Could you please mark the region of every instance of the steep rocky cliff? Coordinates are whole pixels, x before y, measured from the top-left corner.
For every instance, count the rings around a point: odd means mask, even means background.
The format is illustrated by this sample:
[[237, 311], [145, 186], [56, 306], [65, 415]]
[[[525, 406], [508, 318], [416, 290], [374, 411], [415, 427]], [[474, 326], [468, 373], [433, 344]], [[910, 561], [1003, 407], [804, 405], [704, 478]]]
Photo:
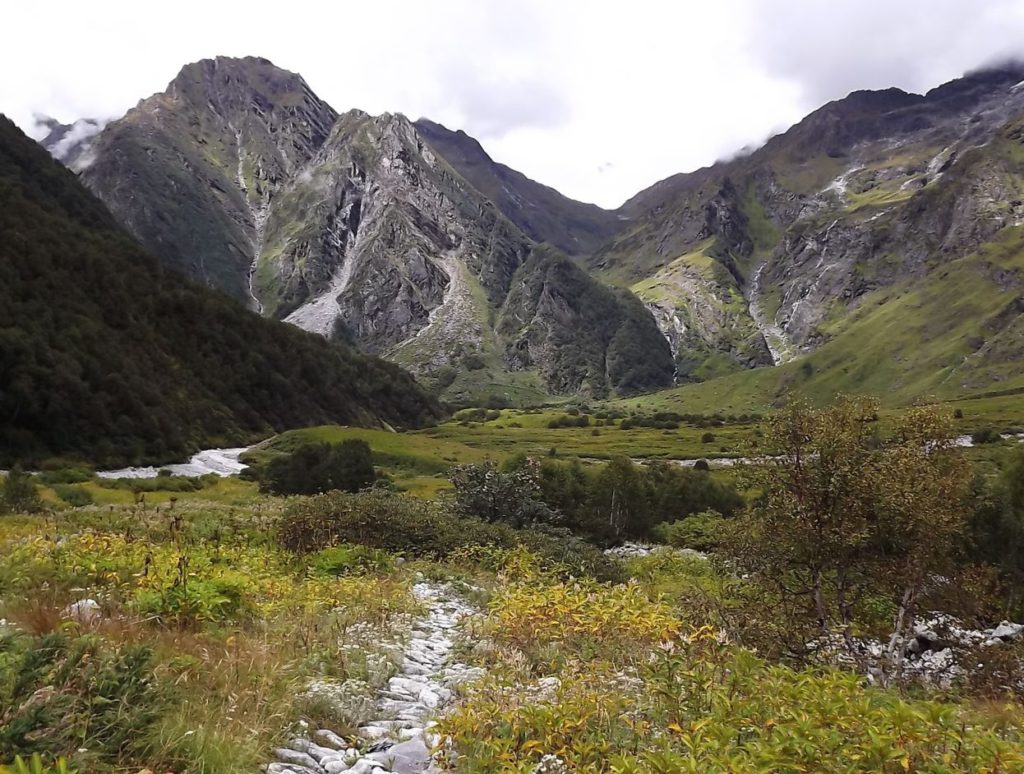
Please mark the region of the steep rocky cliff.
[[[907, 282], [921, 284], [951, 261], [970, 255], [1020, 224], [1023, 180], [1019, 166], [1018, 122], [1024, 113], [1024, 67], [1012, 65], [971, 74], [919, 96], [895, 89], [856, 93], [825, 106], [748, 156], [668, 179], [635, 196], [621, 208], [631, 224], [592, 255], [586, 263], [597, 275], [631, 286], [654, 309], [662, 330], [673, 340], [696, 337], [710, 355], [697, 369], [722, 371], [721, 352], [736, 366], [761, 365], [767, 349], [776, 364], [820, 348], [863, 316], [866, 297], [876, 304]], [[693, 270], [694, 256], [714, 259], [700, 279]], [[730, 318], [720, 314], [728, 297], [736, 299]], [[701, 354], [701, 344], [694, 342], [685, 357]]]
[[[70, 164], [131, 231], [167, 263], [246, 302], [258, 312], [401, 362], [452, 400], [539, 399], [551, 393], [584, 389], [597, 395], [657, 388], [671, 383], [671, 357], [660, 333], [649, 319], [630, 334], [653, 366], [643, 369], [597, 366], [597, 360], [619, 363], [611, 335], [566, 316], [533, 314], [563, 346], [535, 346], [529, 359], [523, 359], [518, 334], [501, 326], [515, 277], [539, 240], [578, 253], [614, 232], [620, 220], [612, 213], [571, 200], [491, 161], [473, 140], [428, 122], [413, 123], [401, 115], [371, 116], [355, 109], [340, 115], [314, 95], [301, 77], [276, 68], [266, 60], [217, 58], [186, 66], [163, 93], [152, 96], [98, 133]], [[628, 293], [608, 293], [590, 275], [573, 267], [575, 286], [603, 299], [611, 320], [647, 315]], [[569, 352], [581, 348], [597, 359], [589, 369], [571, 369]], [[55, 154], [62, 140], [56, 133], [47, 142]]]
[[[217, 59], [186, 66], [163, 94], [153, 95], [114, 123], [52, 124], [45, 145], [76, 170], [130, 230], [167, 263], [235, 296], [262, 313], [396, 360], [454, 402], [490, 398], [526, 401], [578, 390], [597, 395], [645, 390], [790, 362], [860, 329], [896, 303], [909, 288], [930, 287], [954, 261], [965, 260], [1000, 292], [1017, 281], [1014, 266], [977, 257], [985, 252], [1004, 254], [1024, 216], [1019, 125], [1024, 113], [1024, 67], [1012, 65], [974, 73], [918, 96], [895, 89], [855, 93], [824, 106], [750, 154], [661, 181], [611, 212], [569, 199], [492, 160], [475, 139], [425, 119], [413, 123], [400, 115], [336, 114], [301, 79], [261, 59]], [[947, 356], [986, 373], [961, 376], [964, 385], [1006, 376], [994, 367], [1016, 347], [1017, 307], [1005, 304], [995, 311], [973, 311], [971, 341], [951, 343]], [[637, 361], [621, 345], [626, 339], [641, 356]]]
[[439, 405], [401, 368], [283, 324], [255, 316], [224, 295], [198, 286], [152, 257], [118, 226], [111, 214], [78, 180], [0, 115], [0, 466], [16, 460], [35, 465], [52, 456], [80, 456], [99, 464], [173, 461], [206, 446], [239, 444], [289, 428], [331, 422], [376, 427], [418, 426], [440, 417]]

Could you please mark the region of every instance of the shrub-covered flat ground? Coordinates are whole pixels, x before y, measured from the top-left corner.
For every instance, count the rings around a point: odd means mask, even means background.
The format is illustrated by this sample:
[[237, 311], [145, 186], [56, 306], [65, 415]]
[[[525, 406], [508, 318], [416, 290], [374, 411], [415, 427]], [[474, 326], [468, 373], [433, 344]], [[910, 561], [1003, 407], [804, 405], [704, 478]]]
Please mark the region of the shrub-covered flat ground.
[[[343, 512], [329, 541], [373, 533], [371, 541], [410, 549], [292, 552], [272, 538], [289, 506], [274, 499], [243, 510], [223, 505], [89, 508], [53, 516], [7, 517], [0, 524], [0, 614], [5, 620], [0, 643], [0, 759], [39, 752], [44, 761], [65, 754], [76, 771], [253, 772], [275, 756], [272, 751], [308, 726], [332, 729], [351, 742], [373, 709], [375, 693], [397, 669], [400, 646], [421, 606], [409, 591], [418, 574], [456, 582], [483, 612], [466, 628], [460, 658], [487, 671], [481, 680], [465, 685], [436, 731], [448, 742], [440, 755], [454, 770], [470, 772], [586, 771], [645, 772], [823, 771], [890, 772], [1018, 771], [1024, 764], [1019, 728], [1024, 716], [1014, 702], [953, 700], [948, 693], [916, 698], [871, 686], [852, 673], [775, 665], [725, 640], [710, 610], [730, 598], [729, 581], [704, 560], [667, 554], [632, 560], [622, 567], [630, 582], [612, 584], [582, 577], [531, 551], [490, 542], [486, 534], [445, 533], [437, 518], [358, 495], [303, 506], [306, 519]], [[344, 686], [328, 700], [306, 690], [315, 681]], [[97, 610], [73, 616], [67, 606], [81, 599], [97, 600]], [[376, 532], [371, 517], [386, 519]]]
[[[978, 668], [926, 683], [866, 679], [867, 665], [817, 658], [804, 644], [821, 637], [802, 582], [805, 560], [829, 577], [833, 560], [853, 578], [856, 614], [847, 632], [861, 642], [884, 641], [898, 610], [901, 584], [920, 567], [942, 567], [944, 583], [920, 587], [920, 612], [942, 609], [966, 626], [987, 630], [1022, 613], [1020, 595], [1024, 459], [1015, 440], [996, 437], [1019, 426], [1013, 394], [949, 403], [936, 432], [992, 433], [971, 449], [943, 448], [949, 471], [914, 453], [920, 443], [886, 450], [907, 426], [904, 413], [866, 406], [848, 414], [794, 415], [817, 445], [807, 454], [816, 471], [806, 485], [825, 487], [844, 514], [873, 513], [849, 533], [835, 533], [816, 555], [793, 536], [819, 505], [790, 509], [785, 498], [805, 485], [770, 464], [703, 471], [631, 462], [777, 452], [779, 421], [771, 416], [615, 410], [618, 406], [465, 410], [437, 427], [408, 434], [325, 426], [284, 433], [252, 451], [256, 471], [308, 444], [366, 440], [380, 481], [366, 492], [279, 497], [261, 493], [257, 480], [164, 477], [111, 483], [74, 468], [49, 469], [31, 479], [42, 499], [17, 508], [0, 502], [0, 639], [0, 765], [37, 753], [45, 765], [63, 757], [77, 774], [151, 771], [229, 774], [258, 771], [314, 729], [327, 729], [367, 755], [374, 743], [361, 728], [378, 716], [382, 692], [408, 663], [403, 652], [429, 607], [412, 589], [424, 581], [444, 583], [473, 610], [452, 645], [458, 661], [480, 671], [430, 711], [437, 764], [459, 772], [1011, 772], [1024, 770], [1021, 645], [1010, 643], [966, 654]], [[637, 538], [667, 544], [650, 555], [618, 560], [601, 549]], [[954, 537], [942, 553], [901, 554], [942, 531]], [[845, 615], [836, 586], [825, 584], [822, 605]], [[772, 519], [774, 540], [756, 549], [761, 519]], [[884, 540], [886, 561], [863, 549]]]

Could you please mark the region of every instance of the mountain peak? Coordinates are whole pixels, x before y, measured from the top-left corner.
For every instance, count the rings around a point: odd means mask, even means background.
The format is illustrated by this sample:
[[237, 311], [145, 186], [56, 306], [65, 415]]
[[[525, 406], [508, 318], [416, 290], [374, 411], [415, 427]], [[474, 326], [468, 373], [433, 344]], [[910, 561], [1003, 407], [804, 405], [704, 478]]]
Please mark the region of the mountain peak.
[[211, 108], [222, 116], [237, 110], [253, 108], [265, 112], [277, 107], [292, 107], [306, 103], [318, 109], [324, 104], [300, 75], [276, 66], [270, 60], [259, 57], [236, 58], [219, 56], [212, 59], [204, 59], [184, 66], [168, 86], [166, 94], [171, 97], [185, 100], [198, 109]]

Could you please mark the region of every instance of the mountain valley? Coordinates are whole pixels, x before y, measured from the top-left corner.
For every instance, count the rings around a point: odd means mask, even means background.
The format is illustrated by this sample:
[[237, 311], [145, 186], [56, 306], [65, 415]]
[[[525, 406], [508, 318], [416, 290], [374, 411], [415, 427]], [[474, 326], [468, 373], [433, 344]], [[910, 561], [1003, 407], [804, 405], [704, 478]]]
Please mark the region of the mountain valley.
[[[823, 107], [750, 154], [661, 181], [612, 211], [576, 202], [492, 160], [473, 138], [422, 118], [334, 111], [299, 77], [259, 58], [217, 58], [186, 66], [164, 92], [144, 100], [119, 120], [53, 127], [42, 143], [67, 163], [141, 242], [169, 265], [236, 297], [255, 311], [393, 360], [416, 373], [433, 391], [451, 402], [529, 403], [560, 395], [621, 396], [698, 382], [687, 390], [707, 391], [723, 376], [760, 385], [775, 381], [761, 370], [812, 356], [801, 374], [857, 389], [859, 365], [825, 353], [861, 357], [841, 342], [885, 323], [909, 285], [926, 296], [912, 306], [927, 324], [932, 356], [869, 381], [878, 394], [909, 394], [927, 367], [926, 387], [944, 393], [975, 390], [1018, 379], [1019, 322], [1012, 290], [1018, 275], [1009, 250], [1022, 213], [1018, 123], [1024, 119], [1024, 69], [1011, 66], [976, 72], [919, 96], [900, 91], [858, 92]], [[977, 295], [1007, 296], [1005, 305], [960, 312], [948, 324], [943, 291], [921, 291], [953, 270]], [[569, 297], [600, 299], [600, 313], [583, 320]], [[757, 387], [760, 401], [771, 403], [782, 391]], [[877, 357], [894, 357], [882, 341]], [[785, 379], [786, 390], [807, 379]]]

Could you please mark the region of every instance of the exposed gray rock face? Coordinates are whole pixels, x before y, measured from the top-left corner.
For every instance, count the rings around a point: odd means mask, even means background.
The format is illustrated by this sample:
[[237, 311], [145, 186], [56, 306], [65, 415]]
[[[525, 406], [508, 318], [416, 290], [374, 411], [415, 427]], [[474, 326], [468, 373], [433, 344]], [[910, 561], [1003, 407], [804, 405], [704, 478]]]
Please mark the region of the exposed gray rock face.
[[[376, 352], [385, 352], [418, 334], [442, 304], [454, 274], [464, 271], [484, 292], [487, 301], [502, 302], [512, 276], [530, 248], [529, 241], [473, 191], [428, 149], [405, 116], [387, 115], [375, 117], [354, 110], [340, 118], [324, 146], [281, 192], [268, 218], [264, 248], [256, 274], [257, 293], [264, 299], [269, 311], [310, 330], [330, 335], [340, 323], [344, 333]], [[486, 315], [486, 308], [465, 312]], [[449, 339], [450, 347], [462, 343]]]
[[502, 164], [494, 162], [476, 140], [461, 131], [452, 131], [441, 125], [421, 118], [415, 124], [418, 133], [437, 154], [442, 157], [467, 181], [498, 208], [512, 222], [531, 239], [539, 243], [547, 243], [571, 255], [584, 255], [590, 253], [627, 224], [628, 220], [624, 215], [570, 199]]
[[185, 66], [164, 92], [146, 98], [122, 118], [107, 125], [72, 165], [86, 184], [154, 254], [180, 270], [251, 303], [247, 277], [259, 251], [264, 213], [279, 186], [321, 146], [337, 114], [311, 91], [301, 77], [277, 68], [265, 59], [220, 57]]
[[[733, 276], [749, 303], [749, 315], [779, 363], [823, 344], [842, 327], [835, 325], [858, 310], [861, 298], [875, 290], [926, 277], [953, 259], [968, 255], [1024, 219], [1020, 164], [1011, 148], [1024, 137], [1019, 120], [1024, 113], [1024, 66], [1010, 66], [969, 75], [919, 96], [899, 91], [859, 92], [825, 106], [751, 154], [660, 182], [630, 200], [621, 210], [631, 218], [631, 227], [614, 237], [588, 260], [598, 273], [640, 284], [664, 273], [673, 262], [713, 237], [713, 248], [708, 250]], [[672, 338], [667, 321], [684, 321], [696, 305], [684, 297], [708, 298], [709, 292], [689, 292], [681, 287], [672, 300], [658, 299], [663, 331]], [[1011, 358], [1017, 336], [1005, 336], [999, 359]], [[1016, 326], [1019, 315], [1008, 314], [996, 327]]]
[[[611, 327], [564, 329], [580, 321], [560, 314], [529, 313], [546, 326], [548, 342], [523, 359], [518, 328], [511, 342], [498, 325], [504, 310], [521, 306], [520, 296], [509, 306], [513, 280], [540, 238], [551, 238], [577, 251], [619, 228], [617, 215], [572, 201], [486, 159], [474, 174], [461, 143], [444, 142], [442, 128], [425, 122], [433, 144], [404, 115], [371, 116], [356, 110], [339, 116], [298, 77], [262, 59], [220, 58], [186, 66], [164, 92], [146, 99], [95, 137], [86, 163], [78, 164], [84, 181], [151, 250], [172, 265], [243, 300], [256, 311], [391, 358], [446, 390], [454, 374], [464, 374], [448, 393], [461, 401], [503, 396], [508, 387], [539, 397], [584, 386], [595, 395], [657, 388], [670, 383], [670, 356], [650, 319], [633, 327], [632, 341], [654, 367], [636, 370], [613, 346], [619, 322], [636, 317], [635, 301], [616, 293]], [[563, 372], [578, 338], [589, 354], [587, 368]], [[596, 281], [582, 273], [577, 286], [597, 287]], [[439, 147], [461, 167], [457, 172]]]

